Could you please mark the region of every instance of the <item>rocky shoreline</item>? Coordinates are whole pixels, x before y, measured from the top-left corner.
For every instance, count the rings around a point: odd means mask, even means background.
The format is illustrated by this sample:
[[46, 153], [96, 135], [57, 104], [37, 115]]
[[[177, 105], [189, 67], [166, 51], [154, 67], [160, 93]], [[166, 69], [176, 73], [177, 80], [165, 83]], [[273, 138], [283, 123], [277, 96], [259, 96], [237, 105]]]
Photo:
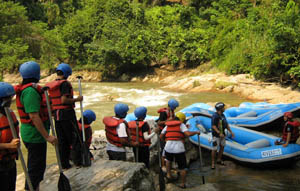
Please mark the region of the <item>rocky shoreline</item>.
[[[283, 87], [277, 83], [268, 83], [256, 80], [252, 76], [248, 74], [231, 75], [229, 76], [221, 72], [203, 73], [200, 68], [189, 70], [184, 69], [175, 71], [175, 70], [164, 68], [156, 68], [153, 74], [149, 74], [141, 77], [135, 77], [130, 80], [133, 82], [145, 82], [158, 83], [162, 84], [162, 88], [179, 91], [190, 92], [199, 92], [212, 91], [232, 93], [236, 94], [242, 97], [256, 101], [266, 101], [273, 104], [298, 102], [300, 97], [300, 93], [298, 89], [293, 90], [292, 87]], [[94, 71], [74, 71], [68, 80], [73, 82], [77, 82], [76, 76], [83, 76], [83, 81], [94, 82], [100, 82], [101, 78], [100, 72]], [[22, 82], [19, 74], [4, 74], [4, 81], [14, 84]], [[43, 71], [41, 74], [41, 83], [52, 81], [56, 78], [56, 74], [49, 75], [49, 71]]]

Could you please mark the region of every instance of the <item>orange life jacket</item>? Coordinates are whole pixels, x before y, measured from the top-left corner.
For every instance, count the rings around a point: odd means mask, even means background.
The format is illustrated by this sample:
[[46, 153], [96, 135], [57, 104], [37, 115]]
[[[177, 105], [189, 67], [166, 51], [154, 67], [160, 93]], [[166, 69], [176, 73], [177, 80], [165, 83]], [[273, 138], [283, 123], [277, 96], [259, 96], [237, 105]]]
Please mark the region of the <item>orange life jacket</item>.
[[116, 128], [120, 125], [118, 124], [125, 123], [126, 127], [128, 125], [124, 119], [117, 119], [113, 117], [104, 117], [103, 122], [105, 125], [106, 137], [109, 143], [110, 143], [118, 147], [122, 147], [123, 145], [121, 144], [119, 136], [118, 136]]
[[[92, 139], [92, 131], [88, 132], [90, 133], [88, 136], [89, 137], [88, 140], [86, 140], [88, 147], [90, 146]], [[82, 133], [82, 124], [79, 120], [78, 122], [78, 126], [81, 133]], [[90, 128], [91, 129], [90, 125], [88, 124], [84, 124], [84, 129], [86, 129]], [[87, 132], [86, 130], [85, 133], [86, 137], [87, 136]]]
[[166, 141], [171, 140], [175, 141], [179, 140], [183, 141], [185, 137], [184, 133], [182, 131], [181, 133], [180, 125], [181, 127], [181, 122], [177, 120], [171, 120], [173, 121], [168, 121], [165, 123], [167, 127], [165, 137]]
[[299, 136], [299, 131], [298, 126], [299, 128], [300, 124], [298, 121], [287, 121], [289, 122], [285, 123], [283, 130], [283, 133], [282, 140], [285, 141], [287, 140], [288, 132], [286, 130], [287, 126], [290, 125], [294, 127], [292, 133], [291, 131], [291, 136], [290, 141], [297, 141], [297, 140]]
[[14, 87], [16, 94], [16, 102], [17, 108], [20, 118], [21, 123], [34, 125], [33, 124], [31, 118], [30, 118], [28, 113], [25, 112], [25, 110], [24, 106], [21, 102], [20, 98], [23, 90], [29, 87], [33, 87], [39, 94], [41, 97], [40, 107], [39, 114], [40, 117], [43, 122], [47, 121], [49, 119], [48, 114], [46, 99], [43, 91], [41, 86], [35, 83], [27, 83], [29, 84], [22, 85], [22, 84], [15, 86]]
[[73, 89], [71, 84], [69, 81], [62, 79], [64, 80], [56, 80], [48, 83], [45, 85], [49, 87], [49, 96], [51, 100], [53, 110], [65, 109], [70, 108], [75, 108], [75, 104], [62, 104], [61, 100], [62, 94], [60, 90], [60, 87], [63, 82], [67, 82], [70, 86], [71, 90], [70, 93], [71, 94], [67, 96], [70, 98], [73, 98]]
[[[8, 120], [6, 116], [2, 114], [0, 114], [0, 143], [9, 143], [12, 141], [13, 137], [9, 124]], [[15, 159], [17, 156], [17, 149], [0, 149], [0, 160], [8, 160]], [[14, 112], [11, 111], [11, 115], [13, 119], [15, 130], [16, 128], [17, 135], [19, 132], [18, 122]]]
[[[150, 140], [145, 140], [142, 132], [142, 126], [146, 123], [143, 121], [138, 121], [138, 134], [139, 136], [138, 141], [141, 146], [150, 146], [151, 144], [151, 140], [149, 139]], [[136, 137], [136, 133], [137, 121], [130, 121], [128, 124], [129, 129], [131, 137], [132, 142], [133, 141], [136, 141], [137, 135]], [[149, 127], [148, 134], [152, 133], [151, 132], [150, 129]]]
[[[157, 111], [159, 113], [165, 112], [167, 115], [167, 119], [168, 121], [171, 117], [170, 113], [168, 109], [169, 108], [162, 108]], [[160, 130], [163, 130], [164, 126], [165, 125], [159, 125]]]

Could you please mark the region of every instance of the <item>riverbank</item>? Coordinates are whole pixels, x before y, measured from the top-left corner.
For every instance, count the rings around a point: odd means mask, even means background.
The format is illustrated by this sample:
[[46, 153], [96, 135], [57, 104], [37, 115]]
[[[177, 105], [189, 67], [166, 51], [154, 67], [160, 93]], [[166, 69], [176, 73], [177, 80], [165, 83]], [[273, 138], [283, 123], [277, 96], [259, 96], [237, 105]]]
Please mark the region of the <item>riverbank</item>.
[[[268, 83], [256, 80], [250, 74], [228, 75], [222, 72], [214, 71], [210, 69], [206, 70], [202, 68], [198, 68], [189, 70], [183, 69], [175, 71], [171, 68], [155, 68], [153, 74], [132, 78], [131, 81], [138, 82], [150, 82], [162, 84], [162, 88], [186, 92], [197, 92], [214, 91], [238, 94], [239, 96], [257, 101], [266, 101], [274, 104], [299, 102], [300, 94], [299, 90], [294, 90], [290, 87], [284, 87], [277, 83]], [[94, 82], [98, 82], [101, 80], [101, 76], [100, 72], [94, 71], [75, 71], [69, 78], [70, 81], [75, 82], [77, 81], [76, 76], [83, 76], [83, 81]], [[17, 74], [4, 74], [4, 81], [14, 84], [21, 82], [21, 77]], [[48, 71], [43, 71], [41, 74], [41, 83], [52, 81], [56, 78], [56, 74], [49, 75]], [[205, 71], [211, 71], [209, 72], [203, 72]]]

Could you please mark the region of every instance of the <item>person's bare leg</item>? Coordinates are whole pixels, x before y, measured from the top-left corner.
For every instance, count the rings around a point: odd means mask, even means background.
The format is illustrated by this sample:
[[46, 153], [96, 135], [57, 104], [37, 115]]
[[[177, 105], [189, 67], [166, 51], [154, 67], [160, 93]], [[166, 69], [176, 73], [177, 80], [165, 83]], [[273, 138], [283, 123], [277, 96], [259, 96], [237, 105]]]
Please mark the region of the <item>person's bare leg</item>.
[[215, 152], [217, 151], [213, 150], [212, 149], [211, 156], [211, 168], [215, 168]]
[[180, 186], [183, 187], [185, 187], [186, 177], [186, 170], [181, 170], [180, 173], [181, 178], [181, 182]]
[[167, 178], [171, 179], [172, 178], [171, 173], [171, 162], [167, 160], [166, 163], [167, 177]]
[[218, 158], [217, 160], [219, 163], [222, 159], [223, 152], [224, 150], [224, 146], [221, 146], [220, 144], [220, 149], [218, 154]]

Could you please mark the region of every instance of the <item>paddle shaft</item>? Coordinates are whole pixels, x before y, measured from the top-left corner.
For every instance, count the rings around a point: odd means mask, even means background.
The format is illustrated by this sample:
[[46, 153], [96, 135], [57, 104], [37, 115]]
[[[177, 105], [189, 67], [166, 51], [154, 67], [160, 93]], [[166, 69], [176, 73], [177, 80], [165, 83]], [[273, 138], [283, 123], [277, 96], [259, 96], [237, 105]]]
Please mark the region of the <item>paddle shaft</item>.
[[[25, 161], [21, 150], [19, 146], [18, 149], [18, 154], [20, 157], [21, 163], [27, 182], [30, 191], [34, 191], [31, 180], [30, 179], [25, 163]], [[14, 125], [13, 120], [11, 115], [10, 110], [8, 107], [4, 107], [5, 112], [7, 117], [12, 134], [14, 139], [17, 139], [18, 138]]]
[[[140, 122], [136, 121], [136, 142], [140, 141], [139, 140], [139, 123]], [[136, 150], [136, 162], [140, 161], [139, 160], [139, 149], [137, 145]]]
[[[198, 143], [199, 151], [199, 155], [200, 161], [199, 159], [200, 163], [200, 170], [202, 173], [202, 163], [203, 165], [202, 161], [203, 163], [202, 159], [202, 155], [200, 141], [200, 136], [198, 133], [197, 137], [198, 135]], [[205, 184], [205, 178], [203, 175], [202, 178], [203, 184]]]
[[160, 191], [165, 191], [165, 182], [164, 175], [162, 169], [162, 163], [161, 154], [160, 152], [161, 148], [159, 134], [157, 134], [158, 140], [158, 153], [159, 165], [160, 169], [159, 176], [159, 181]]
[[[83, 106], [82, 101], [80, 101], [80, 105], [81, 117], [82, 130], [83, 142], [85, 145], [85, 132], [84, 123], [83, 110]], [[82, 96], [82, 91], [81, 82], [81, 78], [78, 78], [78, 83], [79, 95]]]
[[[53, 122], [52, 117], [50, 104], [49, 99], [48, 91], [46, 90], [44, 90], [44, 95], [45, 93], [47, 107], [50, 124], [50, 128], [51, 128], [52, 135], [56, 137], [56, 133], [55, 131]], [[58, 144], [55, 144], [55, 149], [57, 161], [59, 167], [59, 171], [62, 173], [63, 172], [60, 157], [58, 146]]]

